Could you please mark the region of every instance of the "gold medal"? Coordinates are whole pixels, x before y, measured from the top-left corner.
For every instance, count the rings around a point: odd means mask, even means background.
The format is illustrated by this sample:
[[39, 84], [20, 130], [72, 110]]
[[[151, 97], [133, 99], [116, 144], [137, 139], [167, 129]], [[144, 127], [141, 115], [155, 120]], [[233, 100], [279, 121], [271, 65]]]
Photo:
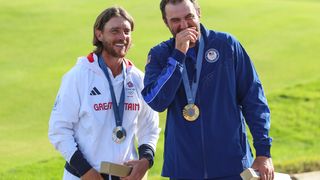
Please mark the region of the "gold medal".
[[195, 121], [199, 116], [199, 112], [200, 114], [199, 108], [194, 104], [190, 104], [186, 105], [183, 109], [183, 117], [188, 121]]

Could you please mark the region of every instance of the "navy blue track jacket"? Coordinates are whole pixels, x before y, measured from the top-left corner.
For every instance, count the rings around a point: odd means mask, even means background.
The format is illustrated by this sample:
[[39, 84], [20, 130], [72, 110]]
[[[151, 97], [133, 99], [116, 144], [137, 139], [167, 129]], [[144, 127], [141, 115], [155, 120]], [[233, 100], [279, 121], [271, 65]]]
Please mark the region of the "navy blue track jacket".
[[177, 178], [212, 178], [238, 175], [246, 168], [250, 167], [252, 163], [252, 153], [247, 139], [245, 121], [248, 125], [253, 137], [256, 156], [265, 156], [270, 157], [271, 138], [269, 137], [270, 121], [270, 113], [260, 80], [249, 57], [239, 42], [230, 34], [208, 30], [201, 25], [201, 31], [205, 41], [200, 78], [195, 103], [200, 108], [200, 116], [195, 122], [187, 122], [182, 115], [182, 109], [187, 104], [187, 100], [182, 79], [183, 62], [185, 62], [190, 82], [194, 81], [196, 57], [198, 45], [194, 48], [190, 48], [186, 55], [175, 49], [175, 42], [173, 38], [154, 47], [150, 50], [145, 71], [144, 87], [142, 94], [146, 102], [155, 110], [161, 112], [167, 109], [167, 116], [165, 132], [164, 161], [162, 175], [166, 177]]

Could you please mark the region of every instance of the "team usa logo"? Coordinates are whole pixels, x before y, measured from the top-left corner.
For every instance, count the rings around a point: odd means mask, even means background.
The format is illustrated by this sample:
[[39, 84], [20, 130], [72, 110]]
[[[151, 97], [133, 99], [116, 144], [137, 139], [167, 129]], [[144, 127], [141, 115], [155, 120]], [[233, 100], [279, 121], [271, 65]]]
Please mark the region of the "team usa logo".
[[212, 63], [216, 62], [219, 58], [219, 52], [215, 49], [212, 48], [212, 49], [207, 50], [205, 54], [205, 59], [206, 57], [207, 62]]

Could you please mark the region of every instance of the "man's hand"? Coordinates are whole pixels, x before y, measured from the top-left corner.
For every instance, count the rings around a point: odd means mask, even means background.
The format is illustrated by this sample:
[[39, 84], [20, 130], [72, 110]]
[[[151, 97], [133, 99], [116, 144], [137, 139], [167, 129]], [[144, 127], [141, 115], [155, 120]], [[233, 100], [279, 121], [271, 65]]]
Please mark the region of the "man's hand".
[[145, 158], [140, 159], [142, 160], [138, 160], [128, 161], [125, 165], [134, 167], [133, 168], [132, 171], [130, 175], [126, 177], [120, 178], [122, 180], [141, 180], [144, 176], [147, 171], [149, 166], [149, 161]]
[[103, 180], [103, 177], [100, 175], [101, 174], [94, 169], [92, 168], [82, 176], [81, 177], [80, 179], [83, 180]]
[[260, 173], [260, 176], [261, 180], [273, 180], [274, 178], [274, 169], [272, 161], [272, 159], [264, 156], [257, 156], [253, 163], [252, 168]]
[[175, 48], [179, 50], [183, 53], [184, 53], [185, 55], [188, 50], [190, 45], [190, 41], [191, 43], [195, 43], [197, 41], [198, 35], [199, 33], [197, 32], [195, 27], [191, 27], [183, 30], [176, 34], [175, 41]]

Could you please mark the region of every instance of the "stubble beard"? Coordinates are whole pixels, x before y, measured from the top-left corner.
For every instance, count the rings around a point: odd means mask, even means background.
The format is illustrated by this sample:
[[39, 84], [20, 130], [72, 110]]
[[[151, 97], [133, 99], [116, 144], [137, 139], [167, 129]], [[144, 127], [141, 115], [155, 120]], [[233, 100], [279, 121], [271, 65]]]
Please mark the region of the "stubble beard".
[[119, 51], [114, 49], [114, 44], [119, 43], [117, 42], [112, 43], [108, 42], [104, 42], [103, 44], [103, 48], [109, 55], [114, 57], [117, 58], [124, 58], [128, 51], [131, 44], [129, 41], [129, 43], [125, 42], [120, 42], [125, 44], [125, 50], [121, 50]]

